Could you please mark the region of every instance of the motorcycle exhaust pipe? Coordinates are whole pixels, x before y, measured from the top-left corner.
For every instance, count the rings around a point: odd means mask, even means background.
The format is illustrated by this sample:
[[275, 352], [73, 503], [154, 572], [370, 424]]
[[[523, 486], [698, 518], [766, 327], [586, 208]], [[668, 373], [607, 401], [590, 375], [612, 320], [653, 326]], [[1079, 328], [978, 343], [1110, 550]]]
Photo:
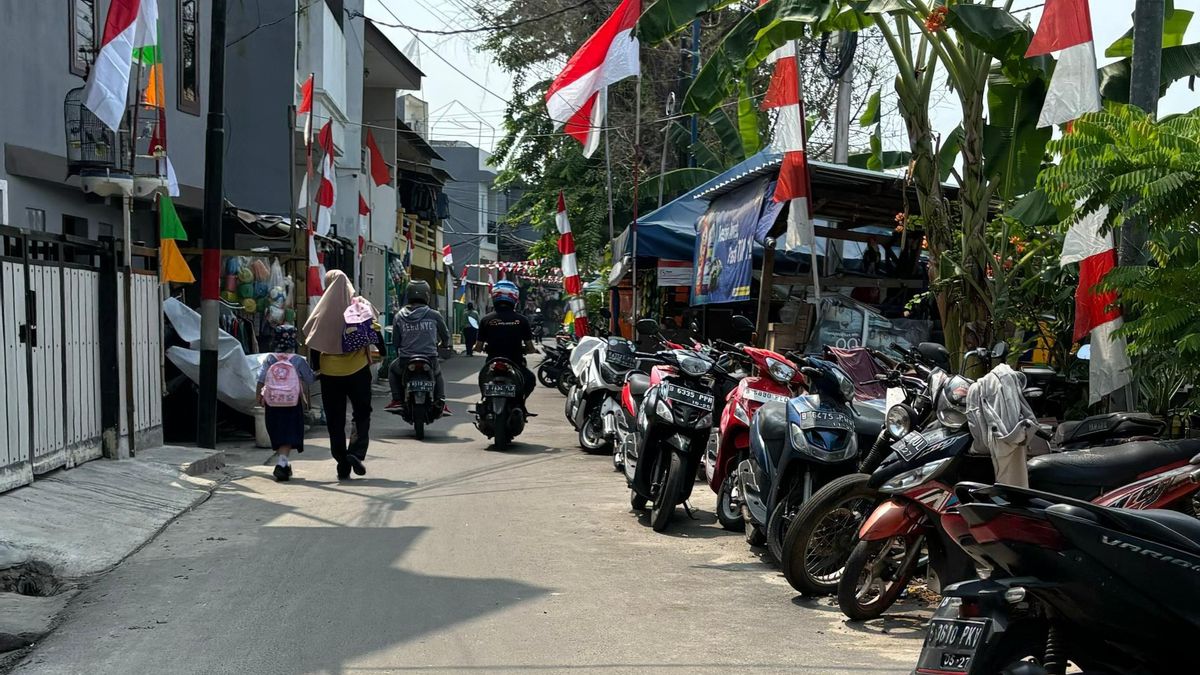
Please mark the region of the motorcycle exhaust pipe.
[[617, 431], [615, 417], [610, 413], [603, 416], [603, 433], [605, 436], [610, 438], [615, 437]]

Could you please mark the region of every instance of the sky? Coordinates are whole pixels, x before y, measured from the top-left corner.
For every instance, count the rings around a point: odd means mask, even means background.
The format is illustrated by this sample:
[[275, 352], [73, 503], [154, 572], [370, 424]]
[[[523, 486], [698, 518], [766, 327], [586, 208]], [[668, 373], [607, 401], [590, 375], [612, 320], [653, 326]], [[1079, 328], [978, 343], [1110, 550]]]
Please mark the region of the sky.
[[[504, 72], [493, 63], [489, 54], [477, 51], [480, 34], [447, 36], [423, 34], [419, 36], [424, 45], [419, 44], [407, 29], [380, 27], [426, 74], [422, 96], [429, 103], [432, 138], [469, 141], [489, 151], [500, 138], [504, 107], [511, 92], [510, 81]], [[376, 22], [406, 24], [420, 29], [453, 30], [477, 27], [478, 22], [469, 11], [475, 0], [366, 0], [365, 13]], [[1115, 60], [1104, 57], [1103, 51], [1129, 28], [1135, 0], [1090, 0], [1098, 62], [1102, 66]], [[1182, 112], [1200, 106], [1200, 92], [1188, 90], [1186, 80], [1175, 84], [1160, 102], [1160, 114]], [[934, 126], [945, 134], [956, 126], [960, 117], [956, 100], [945, 95], [933, 115]], [[1015, 0], [1016, 10], [1039, 4], [1031, 10], [1017, 12], [1018, 18], [1028, 17], [1035, 27], [1041, 12], [1039, 0]], [[1185, 43], [1200, 41], [1200, 18], [1194, 18], [1185, 37]], [[1188, 9], [1200, 14], [1200, 0], [1175, 0], [1175, 8]]]

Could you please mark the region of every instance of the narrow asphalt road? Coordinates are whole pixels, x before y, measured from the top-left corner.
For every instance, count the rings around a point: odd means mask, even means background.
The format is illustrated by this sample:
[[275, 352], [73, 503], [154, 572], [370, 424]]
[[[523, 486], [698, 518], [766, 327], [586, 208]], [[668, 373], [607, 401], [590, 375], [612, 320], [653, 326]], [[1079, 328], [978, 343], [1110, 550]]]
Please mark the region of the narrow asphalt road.
[[245, 465], [209, 501], [184, 516], [114, 571], [87, 584], [55, 633], [36, 648], [14, 673], [198, 673], [577, 672], [581, 673], [720, 672], [900, 674], [910, 671], [923, 636], [920, 616], [903, 614], [863, 625], [846, 625], [833, 605], [799, 599], [776, 570], [736, 534], [722, 530], [712, 514], [715, 497], [702, 483], [695, 486], [695, 521], [680, 512], [670, 532], [656, 535], [628, 506], [628, 491], [607, 458], [580, 453], [574, 432], [563, 419], [561, 395], [540, 386], [530, 403], [539, 415], [510, 451], [496, 453], [473, 427], [465, 408], [476, 399], [478, 358], [453, 358], [444, 365], [455, 416], [433, 424], [424, 443], [397, 417], [382, 412], [385, 393], [377, 393], [367, 476], [337, 483], [326, 440], [314, 433], [290, 483], [274, 483], [263, 450], [231, 455]]

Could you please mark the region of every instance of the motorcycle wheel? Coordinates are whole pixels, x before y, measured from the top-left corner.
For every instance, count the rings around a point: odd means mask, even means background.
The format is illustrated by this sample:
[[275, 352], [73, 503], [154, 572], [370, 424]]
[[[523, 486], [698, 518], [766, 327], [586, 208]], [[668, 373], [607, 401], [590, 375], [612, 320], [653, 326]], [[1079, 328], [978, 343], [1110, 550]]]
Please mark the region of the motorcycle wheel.
[[508, 414], [497, 415], [495, 422], [495, 427], [494, 446], [496, 450], [505, 450], [508, 446], [510, 441], [508, 425]]
[[731, 531], [744, 531], [746, 526], [741, 507], [734, 499], [734, 492], [736, 485], [735, 475], [731, 472], [722, 482], [718, 496], [716, 509], [719, 522], [724, 529]]
[[630, 503], [633, 510], [641, 512], [646, 510], [648, 500], [631, 489], [630, 492]]
[[564, 371], [562, 375], [557, 379], [556, 386], [560, 394], [567, 397], [571, 388], [574, 384], [575, 377], [567, 371]]
[[845, 562], [856, 543], [859, 526], [869, 516], [877, 501], [877, 492], [867, 485], [869, 476], [865, 474], [851, 474], [831, 481], [803, 505], [785, 536], [781, 564], [785, 577], [795, 590], [808, 596], [827, 595], [834, 592], [841, 577]]
[[654, 498], [651, 516], [651, 525], [654, 531], [659, 532], [665, 531], [674, 514], [678, 496], [682, 493], [685, 474], [680, 456], [672, 451], [668, 461], [660, 456], [659, 463], [666, 463], [665, 473], [662, 477], [662, 485]]
[[783, 562], [784, 542], [787, 531], [801, 508], [803, 495], [801, 486], [797, 485], [779, 502], [773, 510], [768, 521], [766, 531], [766, 546], [769, 552], [777, 562]]
[[611, 451], [610, 443], [602, 436], [602, 422], [599, 418], [599, 413], [593, 411], [584, 421], [578, 431], [578, 439], [580, 447], [589, 454], [599, 454]]
[[425, 422], [426, 412], [423, 407], [419, 407], [415, 411], [413, 419], [414, 433], [416, 440], [423, 440], [425, 435]]
[[539, 382], [544, 386], [548, 388], [556, 388], [558, 378], [553, 377], [551, 373], [544, 367], [539, 367], [537, 374]]
[[859, 541], [847, 560], [837, 587], [838, 604], [843, 613], [851, 620], [861, 621], [877, 618], [891, 606], [906, 588], [916, 562], [920, 554], [922, 538], [906, 539], [902, 537], [894, 537], [886, 540], [876, 541]]

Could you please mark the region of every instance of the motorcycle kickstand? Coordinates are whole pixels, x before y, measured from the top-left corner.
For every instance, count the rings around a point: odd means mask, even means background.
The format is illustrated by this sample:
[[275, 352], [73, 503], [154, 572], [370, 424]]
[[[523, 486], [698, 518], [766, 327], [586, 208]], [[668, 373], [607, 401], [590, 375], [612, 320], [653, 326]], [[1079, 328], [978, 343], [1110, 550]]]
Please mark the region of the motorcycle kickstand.
[[690, 506], [690, 501], [686, 501], [682, 504], [685, 510], [685, 514], [692, 520], [698, 520], [694, 514], [695, 509]]

